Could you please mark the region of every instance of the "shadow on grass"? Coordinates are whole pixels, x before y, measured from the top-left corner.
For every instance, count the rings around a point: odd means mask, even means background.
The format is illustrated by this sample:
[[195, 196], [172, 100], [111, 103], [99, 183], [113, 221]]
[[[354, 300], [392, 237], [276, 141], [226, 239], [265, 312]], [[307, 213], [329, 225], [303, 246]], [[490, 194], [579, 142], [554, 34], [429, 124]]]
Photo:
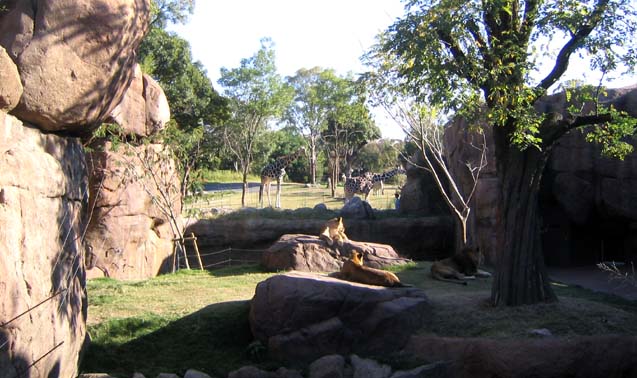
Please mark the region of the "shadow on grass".
[[[121, 319], [114, 319], [90, 328], [92, 342], [81, 364], [81, 372], [107, 372], [118, 377], [130, 377], [135, 372], [140, 372], [149, 377], [153, 377], [162, 372], [173, 373], [183, 376], [187, 369], [196, 369], [215, 376], [226, 376], [228, 372], [242, 366], [255, 363], [248, 358], [246, 347], [253, 341], [248, 319], [249, 301], [234, 301], [210, 305], [198, 311], [179, 319], [171, 320], [154, 315]], [[127, 341], [118, 343], [122, 338]]]

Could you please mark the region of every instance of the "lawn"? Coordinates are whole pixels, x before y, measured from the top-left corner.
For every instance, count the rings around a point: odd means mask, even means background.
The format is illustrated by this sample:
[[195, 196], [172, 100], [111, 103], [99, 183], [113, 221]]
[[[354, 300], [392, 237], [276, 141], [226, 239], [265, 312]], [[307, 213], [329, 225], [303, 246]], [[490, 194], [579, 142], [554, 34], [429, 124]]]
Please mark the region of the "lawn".
[[[88, 327], [93, 341], [83, 361], [82, 372], [106, 372], [123, 377], [130, 377], [136, 370], [152, 378], [161, 372], [184, 373], [189, 367], [221, 376], [241, 366], [251, 364], [266, 368], [276, 367], [271, 361], [250, 359], [249, 346], [253, 341], [248, 324], [248, 301], [252, 296], [257, 283], [272, 275], [261, 271], [257, 266], [226, 268], [214, 271], [183, 271], [137, 282], [120, 282], [108, 279], [93, 280], [88, 283], [89, 307]], [[637, 303], [575, 287], [557, 285], [555, 289], [560, 299], [559, 303], [509, 308], [493, 308], [488, 305], [491, 280], [485, 279], [463, 286], [435, 281], [428, 274], [430, 263], [421, 262], [394, 269], [403, 282], [425, 289], [435, 309], [427, 326], [417, 332], [421, 334], [464, 337], [493, 337], [497, 338], [532, 337], [530, 330], [545, 328], [557, 336], [566, 337], [601, 334], [624, 334], [637, 335]]]
[[[281, 209], [313, 208], [317, 204], [324, 203], [328, 209], [337, 210], [343, 207], [344, 194], [342, 186], [337, 187], [335, 199], [331, 196], [331, 192], [325, 185], [312, 187], [297, 183], [283, 183], [281, 193]], [[241, 190], [223, 190], [225, 191], [205, 192], [200, 195], [187, 198], [184, 205], [184, 214], [197, 216], [203, 214], [211, 208], [234, 210], [241, 208]], [[368, 201], [374, 209], [382, 210], [394, 208], [394, 194], [397, 187], [386, 184], [384, 194], [369, 194]], [[259, 207], [258, 196], [259, 182], [249, 182], [251, 188], [246, 195], [246, 207]], [[271, 190], [271, 202], [274, 207], [276, 195], [276, 184], [273, 184]], [[264, 207], [268, 206], [267, 197], [264, 192]]]

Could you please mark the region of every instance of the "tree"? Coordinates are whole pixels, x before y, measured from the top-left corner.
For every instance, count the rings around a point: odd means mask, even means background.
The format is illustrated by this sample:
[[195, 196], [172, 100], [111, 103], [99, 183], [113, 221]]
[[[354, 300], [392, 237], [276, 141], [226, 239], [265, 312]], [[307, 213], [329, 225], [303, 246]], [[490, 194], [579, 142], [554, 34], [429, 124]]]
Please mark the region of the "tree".
[[[482, 1], [440, 0], [411, 0], [407, 2], [407, 15], [390, 26], [369, 54], [388, 54], [398, 65], [395, 71], [405, 82], [412, 95], [435, 106], [469, 117], [484, 107], [488, 123], [493, 127], [496, 163], [499, 178], [501, 222], [499, 232], [498, 259], [491, 300], [496, 305], [518, 305], [557, 300], [549, 282], [542, 258], [538, 211], [538, 194], [542, 173], [552, 147], [561, 136], [573, 129], [592, 126], [591, 139], [604, 143], [605, 151], [620, 157], [631, 150], [621, 138], [634, 132], [635, 124], [616, 111], [599, 109], [591, 113], [577, 113], [573, 108], [563, 114], [538, 114], [532, 106], [553, 87], [568, 69], [571, 56], [581, 54], [589, 57], [591, 69], [607, 73], [614, 72], [624, 64], [632, 70], [637, 56], [637, 50], [624, 42], [633, 40], [637, 33], [635, 9], [629, 0], [547, 1], [486, 0]], [[549, 41], [554, 45], [561, 41], [560, 47], [540, 57]], [[548, 72], [543, 74], [540, 60], [553, 62]], [[540, 80], [533, 80], [534, 75], [541, 76]]]
[[199, 169], [205, 167], [209, 156], [219, 150], [219, 131], [219, 126], [230, 116], [227, 100], [216, 92], [201, 63], [193, 62], [190, 47], [187, 41], [158, 27], [153, 27], [137, 49], [143, 70], [157, 80], [162, 87], [170, 104], [172, 121], [161, 137], [176, 155], [182, 183], [181, 192], [183, 196], [194, 187], [194, 179]]
[[274, 44], [270, 39], [265, 38], [261, 40], [261, 47], [252, 57], [241, 60], [240, 67], [232, 69], [222, 68], [219, 81], [229, 99], [232, 117], [225, 125], [223, 134], [227, 149], [236, 157], [241, 167], [243, 177], [242, 206], [245, 206], [245, 195], [247, 191], [247, 178], [253, 159], [253, 155], [256, 142], [267, 128], [268, 121], [282, 114], [291, 100], [293, 95], [292, 89], [285, 84], [276, 70]]
[[381, 140], [369, 142], [359, 150], [356, 158], [354, 164], [358, 167], [371, 172], [380, 172], [390, 167], [396, 166], [400, 158], [400, 153], [403, 149], [404, 143], [400, 141], [384, 139], [379, 139]]
[[327, 125], [321, 132], [329, 167], [330, 177], [331, 195], [335, 197], [335, 191], [340, 175], [341, 163], [344, 162], [346, 166], [346, 171], [351, 172], [351, 163], [360, 148], [370, 141], [380, 137], [380, 131], [372, 119], [367, 103], [366, 90], [359, 82], [349, 77], [342, 78], [336, 77], [331, 79], [329, 104], [331, 109], [327, 120]]
[[333, 70], [325, 70], [318, 67], [310, 69], [301, 69], [293, 76], [288, 78], [288, 83], [295, 89], [295, 97], [290, 106], [286, 111], [285, 119], [291, 124], [295, 126], [306, 138], [308, 143], [310, 156], [310, 181], [312, 185], [316, 184], [317, 161], [319, 144], [321, 139], [321, 129], [325, 127], [329, 113], [332, 109], [332, 105], [330, 102], [332, 85], [336, 78], [336, 75]]
[[151, 27], [162, 29], [165, 29], [168, 23], [185, 23], [190, 15], [194, 12], [195, 0], [151, 0], [151, 19], [150, 23]]

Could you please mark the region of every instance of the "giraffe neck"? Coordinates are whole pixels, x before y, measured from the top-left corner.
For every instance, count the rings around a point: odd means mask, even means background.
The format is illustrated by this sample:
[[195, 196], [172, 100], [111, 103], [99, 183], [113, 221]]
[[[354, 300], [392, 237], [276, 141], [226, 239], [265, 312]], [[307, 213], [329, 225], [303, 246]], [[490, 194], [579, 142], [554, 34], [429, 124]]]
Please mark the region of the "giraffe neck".
[[392, 170], [384, 172], [381, 174], [377, 174], [373, 175], [372, 179], [372, 183], [374, 183], [388, 179], [398, 174], [405, 173], [404, 169], [400, 168], [397, 168]]

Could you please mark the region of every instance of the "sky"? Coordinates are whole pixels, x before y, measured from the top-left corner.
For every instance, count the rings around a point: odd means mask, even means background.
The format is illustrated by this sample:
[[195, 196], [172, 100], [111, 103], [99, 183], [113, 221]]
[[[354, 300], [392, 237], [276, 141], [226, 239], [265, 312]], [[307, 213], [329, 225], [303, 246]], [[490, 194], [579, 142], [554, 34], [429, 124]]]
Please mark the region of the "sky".
[[[217, 83], [221, 67], [235, 68], [240, 66], [241, 59], [248, 58], [255, 54], [260, 47], [260, 39], [264, 37], [272, 38], [276, 55], [276, 63], [279, 74], [291, 77], [299, 68], [311, 68], [316, 66], [333, 69], [339, 74], [363, 72], [364, 68], [359, 59], [367, 49], [374, 44], [376, 35], [384, 30], [403, 14], [404, 7], [400, 0], [324, 0], [318, 1], [300, 0], [198, 0], [193, 14], [186, 25], [174, 25], [169, 27], [190, 43], [194, 60], [201, 61], [216, 89], [220, 89]], [[374, 116], [384, 138], [404, 139], [404, 133], [398, 126], [386, 119], [381, 111], [375, 111]]]
[[[239, 67], [241, 59], [248, 58], [255, 54], [260, 47], [260, 39], [270, 37], [274, 42], [277, 69], [282, 76], [292, 76], [299, 68], [311, 68], [316, 66], [333, 69], [339, 74], [356, 73], [365, 71], [360, 58], [375, 42], [375, 37], [405, 13], [401, 0], [323, 0], [319, 1], [301, 0], [198, 0], [193, 14], [185, 25], [172, 25], [169, 29], [176, 32], [190, 43], [194, 60], [201, 61], [216, 89], [220, 89], [217, 82], [222, 66], [229, 69]], [[375, 110], [373, 114], [384, 138], [403, 139], [405, 133], [380, 110]], [[598, 84], [598, 77], [587, 71], [587, 65], [572, 59], [569, 69], [570, 73], [563, 79], [580, 79], [589, 84]], [[637, 77], [621, 78], [604, 84], [612, 87], [622, 87], [637, 82]]]

